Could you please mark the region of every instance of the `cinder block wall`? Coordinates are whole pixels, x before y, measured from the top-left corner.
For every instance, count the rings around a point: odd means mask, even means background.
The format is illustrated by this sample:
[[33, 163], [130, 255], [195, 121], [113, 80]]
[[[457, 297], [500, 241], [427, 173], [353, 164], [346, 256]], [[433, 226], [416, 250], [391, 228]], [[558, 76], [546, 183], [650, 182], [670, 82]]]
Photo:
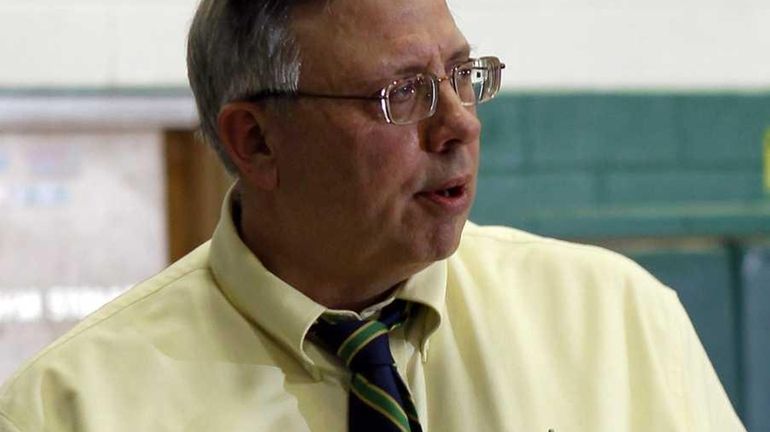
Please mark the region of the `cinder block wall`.
[[770, 93], [625, 93], [621, 92], [583, 93], [504, 94], [478, 110], [483, 121], [480, 190], [473, 216], [479, 222], [515, 225], [552, 235], [584, 237], [650, 235], [692, 235], [770, 232], [770, 190], [766, 190], [764, 141], [770, 132]]

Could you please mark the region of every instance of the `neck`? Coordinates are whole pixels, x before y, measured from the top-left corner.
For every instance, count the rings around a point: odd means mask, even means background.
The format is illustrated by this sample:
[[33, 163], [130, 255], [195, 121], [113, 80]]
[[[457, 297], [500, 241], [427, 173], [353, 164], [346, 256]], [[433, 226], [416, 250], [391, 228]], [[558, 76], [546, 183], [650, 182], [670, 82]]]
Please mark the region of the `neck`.
[[265, 206], [254, 206], [255, 201], [241, 194], [239, 217], [234, 217], [241, 239], [267, 269], [279, 278], [316, 302], [328, 308], [360, 311], [387, 298], [401, 283], [420, 268], [397, 272], [385, 268], [369, 267], [355, 259], [349, 248], [331, 246], [329, 240], [324, 241], [304, 235], [298, 235], [298, 231], [275, 222], [285, 220], [265, 210]]

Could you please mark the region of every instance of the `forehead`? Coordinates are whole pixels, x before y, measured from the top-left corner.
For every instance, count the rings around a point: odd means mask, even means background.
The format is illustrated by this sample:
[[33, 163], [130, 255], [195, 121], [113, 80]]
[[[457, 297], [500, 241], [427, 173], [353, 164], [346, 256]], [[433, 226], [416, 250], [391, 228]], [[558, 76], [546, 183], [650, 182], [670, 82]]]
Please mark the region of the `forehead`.
[[302, 75], [341, 76], [350, 75], [365, 76], [369, 78], [389, 77], [394, 71], [411, 67], [424, 69], [441, 66], [459, 52], [467, 51], [467, 41], [456, 26], [444, 0], [333, 0], [326, 2], [311, 2], [297, 8], [293, 16], [293, 28], [299, 44], [302, 58]]

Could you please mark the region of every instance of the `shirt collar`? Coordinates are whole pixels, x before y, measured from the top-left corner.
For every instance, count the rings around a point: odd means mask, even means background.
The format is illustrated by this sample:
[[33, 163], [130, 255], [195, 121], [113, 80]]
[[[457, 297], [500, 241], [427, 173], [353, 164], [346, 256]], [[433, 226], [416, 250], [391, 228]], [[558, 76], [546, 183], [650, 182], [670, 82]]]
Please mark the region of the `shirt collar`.
[[393, 295], [384, 300], [366, 308], [360, 312], [356, 312], [351, 310], [337, 309], [326, 309], [323, 316], [326, 316], [342, 320], [367, 320], [373, 317], [376, 317], [381, 310], [395, 300], [395, 295]]
[[[304, 367], [315, 377], [318, 373], [315, 366], [304, 350], [303, 343], [310, 328], [327, 309], [280, 279], [268, 270], [241, 240], [233, 220], [233, 201], [236, 197], [237, 184], [229, 190], [222, 205], [221, 215], [211, 242], [210, 266], [221, 290], [242, 315], [269, 334], [301, 361]], [[425, 306], [425, 317], [421, 334], [420, 347], [424, 359], [427, 354], [428, 339], [440, 325], [446, 289], [447, 270], [445, 261], [439, 261], [414, 275], [396, 291], [394, 297], [418, 303]]]

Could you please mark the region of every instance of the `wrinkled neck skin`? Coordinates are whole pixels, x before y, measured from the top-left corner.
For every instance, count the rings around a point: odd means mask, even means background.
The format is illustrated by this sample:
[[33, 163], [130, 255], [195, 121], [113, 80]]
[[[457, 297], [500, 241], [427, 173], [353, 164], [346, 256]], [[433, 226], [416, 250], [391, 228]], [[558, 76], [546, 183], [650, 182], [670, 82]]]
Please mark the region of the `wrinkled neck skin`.
[[[233, 218], [241, 239], [267, 269], [279, 278], [316, 302], [330, 309], [352, 310], [358, 312], [389, 297], [406, 279], [428, 266], [430, 262], [397, 267], [381, 264], [374, 270], [365, 271], [373, 266], [364, 262], [366, 257], [371, 255], [365, 249], [365, 241], [355, 242], [362, 247], [359, 251], [338, 241], [333, 245], [319, 245], [319, 241], [326, 243], [322, 239], [309, 236], [282, 223], [283, 219], [274, 211], [269, 195], [251, 191], [239, 184], [234, 195], [238, 202], [233, 207]], [[340, 233], [340, 239], [345, 240], [344, 233]]]

